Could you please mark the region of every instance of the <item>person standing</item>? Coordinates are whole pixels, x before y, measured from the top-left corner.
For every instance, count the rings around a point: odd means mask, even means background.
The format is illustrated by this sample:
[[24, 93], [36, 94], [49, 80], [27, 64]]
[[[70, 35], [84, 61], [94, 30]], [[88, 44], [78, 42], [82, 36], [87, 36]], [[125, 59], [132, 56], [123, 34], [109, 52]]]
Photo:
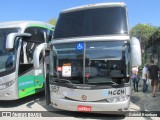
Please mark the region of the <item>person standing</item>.
[[139, 80], [138, 73], [138, 67], [136, 66], [135, 65], [132, 69], [132, 80], [133, 82], [134, 90], [138, 92], [138, 84]]
[[159, 67], [156, 65], [155, 65], [153, 60], [151, 60], [151, 64], [148, 69], [149, 77], [150, 75], [152, 89], [153, 97], [155, 97], [156, 91], [158, 85], [158, 81]]
[[142, 74], [143, 86], [143, 92], [146, 92], [148, 87], [147, 83], [148, 75], [148, 64], [145, 64], [145, 65], [142, 70]]

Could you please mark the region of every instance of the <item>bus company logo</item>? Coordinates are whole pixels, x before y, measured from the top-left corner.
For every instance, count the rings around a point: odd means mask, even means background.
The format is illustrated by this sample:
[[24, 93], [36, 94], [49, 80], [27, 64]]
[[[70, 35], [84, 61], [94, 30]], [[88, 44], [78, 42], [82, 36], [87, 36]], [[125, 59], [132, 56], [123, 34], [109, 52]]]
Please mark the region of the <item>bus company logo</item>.
[[123, 89], [117, 89], [113, 90], [109, 90], [108, 94], [111, 95], [124, 95], [125, 94], [125, 90]]
[[82, 97], [82, 100], [86, 101], [84, 100], [87, 100], [87, 96], [86, 95], [82, 95], [81, 99]]
[[26, 81], [24, 82], [19, 83], [19, 86], [23, 86], [35, 83], [32, 81]]
[[103, 90], [102, 92], [102, 96], [106, 96], [104, 97], [108, 96], [119, 95], [124, 95], [125, 94], [125, 90], [123, 89], [116, 89], [112, 90]]

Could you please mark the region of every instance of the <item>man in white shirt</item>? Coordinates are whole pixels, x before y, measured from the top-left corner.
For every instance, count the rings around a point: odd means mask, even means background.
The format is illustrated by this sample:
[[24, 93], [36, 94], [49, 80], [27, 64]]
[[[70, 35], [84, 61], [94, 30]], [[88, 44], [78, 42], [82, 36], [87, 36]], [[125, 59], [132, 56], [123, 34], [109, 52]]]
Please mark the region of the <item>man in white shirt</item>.
[[147, 83], [148, 75], [147, 76], [148, 72], [148, 67], [147, 69], [148, 65], [149, 64], [145, 64], [145, 65], [142, 71], [142, 75], [143, 85], [143, 92], [146, 92], [148, 87]]

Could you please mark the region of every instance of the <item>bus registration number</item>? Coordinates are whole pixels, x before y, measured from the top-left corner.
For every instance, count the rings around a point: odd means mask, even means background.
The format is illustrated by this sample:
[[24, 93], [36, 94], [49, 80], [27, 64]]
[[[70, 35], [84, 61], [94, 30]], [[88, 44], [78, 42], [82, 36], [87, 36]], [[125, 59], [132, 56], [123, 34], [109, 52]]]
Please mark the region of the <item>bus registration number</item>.
[[86, 112], [90, 112], [91, 110], [91, 106], [86, 106], [78, 105], [77, 110], [79, 111]]

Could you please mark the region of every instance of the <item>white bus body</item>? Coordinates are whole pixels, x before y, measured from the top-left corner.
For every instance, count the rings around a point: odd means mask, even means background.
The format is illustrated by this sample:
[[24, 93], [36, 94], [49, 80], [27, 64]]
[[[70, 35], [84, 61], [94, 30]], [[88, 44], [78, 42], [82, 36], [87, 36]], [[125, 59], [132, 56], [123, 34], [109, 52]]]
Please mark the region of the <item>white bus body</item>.
[[61, 12], [55, 28], [54, 34], [54, 38], [51, 44], [42, 44], [37, 47], [34, 54], [34, 64], [35, 68], [39, 68], [39, 55], [41, 51], [47, 48], [50, 48], [50, 61], [49, 86], [49, 92], [48, 96], [50, 100], [51, 105], [56, 108], [64, 110], [74, 111], [95, 112], [101, 112], [105, 113], [113, 111], [124, 111], [128, 110], [130, 102], [131, 90], [130, 82], [131, 68], [133, 66], [137, 66], [141, 65], [141, 52], [139, 40], [135, 38], [130, 38], [128, 27], [127, 12], [125, 3], [105, 3], [103, 4], [95, 4], [87, 5], [80, 7], [69, 9]]
[[[29, 95], [34, 94], [40, 91], [44, 90], [44, 77], [42, 59], [41, 59], [41, 63], [40, 67], [42, 72], [38, 75], [40, 76], [35, 76], [35, 70], [33, 66], [33, 54], [35, 47], [39, 45], [41, 43], [48, 42], [50, 41], [53, 34], [54, 26], [51, 25], [47, 23], [36, 21], [16, 21], [12, 22], [4, 22], [0, 23], [0, 42], [1, 40], [0, 49], [0, 100], [13, 100], [17, 99], [22, 98]], [[41, 58], [42, 58], [43, 55], [41, 53]]]

